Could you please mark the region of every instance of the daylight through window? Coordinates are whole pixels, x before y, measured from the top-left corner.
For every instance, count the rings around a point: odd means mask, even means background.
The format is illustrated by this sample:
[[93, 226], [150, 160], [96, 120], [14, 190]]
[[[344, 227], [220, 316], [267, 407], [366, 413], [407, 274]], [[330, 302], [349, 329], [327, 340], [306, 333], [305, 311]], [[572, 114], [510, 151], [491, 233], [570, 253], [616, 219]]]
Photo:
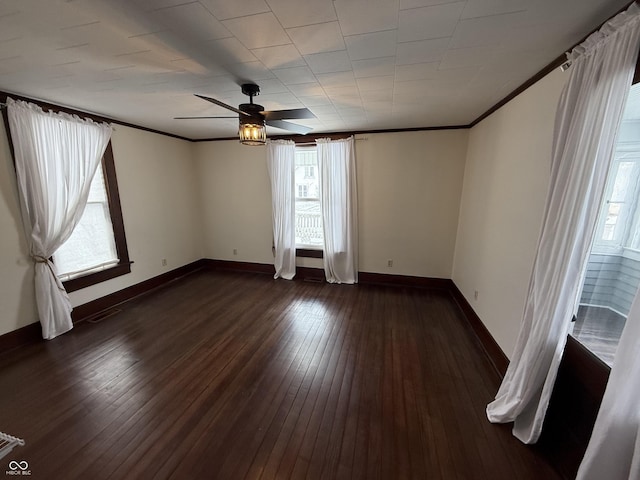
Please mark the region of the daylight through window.
[[319, 180], [317, 174], [317, 153], [314, 147], [309, 148], [297, 147], [295, 159], [295, 224], [296, 248], [323, 249], [323, 233], [319, 194]]
[[88, 201], [82, 216], [68, 240], [57, 250], [53, 257], [59, 277], [64, 281], [114, 266], [119, 262], [111, 220], [107, 192], [102, 164], [97, 170], [91, 185]]
[[580, 298], [580, 305], [572, 334], [606, 363], [612, 365], [615, 353], [631, 304], [640, 283], [640, 209], [639, 200], [640, 188], [640, 83], [631, 88], [605, 190]]

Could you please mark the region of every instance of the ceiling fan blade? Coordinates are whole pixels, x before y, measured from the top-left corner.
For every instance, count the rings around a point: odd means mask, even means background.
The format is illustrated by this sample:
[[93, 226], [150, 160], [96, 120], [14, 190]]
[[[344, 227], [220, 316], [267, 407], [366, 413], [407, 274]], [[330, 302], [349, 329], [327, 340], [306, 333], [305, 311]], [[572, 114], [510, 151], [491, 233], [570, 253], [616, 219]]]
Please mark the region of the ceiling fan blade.
[[239, 117], [235, 116], [199, 116], [195, 117], [189, 116], [185, 116], [187, 117], [173, 117], [173, 119], [236, 119]]
[[317, 118], [309, 109], [305, 108], [299, 108], [297, 109], [291, 109], [272, 111], [266, 111], [262, 112], [266, 119], [267, 120], [296, 119], [304, 119]]
[[197, 94], [193, 94], [196, 96], [202, 99], [210, 102], [237, 113], [242, 115], [249, 116], [251, 115], [249, 114], [229, 105], [226, 104], [218, 100], [208, 97]]
[[300, 134], [306, 134], [313, 130], [312, 128], [280, 120], [265, 120], [266, 125], [286, 130], [294, 132]]

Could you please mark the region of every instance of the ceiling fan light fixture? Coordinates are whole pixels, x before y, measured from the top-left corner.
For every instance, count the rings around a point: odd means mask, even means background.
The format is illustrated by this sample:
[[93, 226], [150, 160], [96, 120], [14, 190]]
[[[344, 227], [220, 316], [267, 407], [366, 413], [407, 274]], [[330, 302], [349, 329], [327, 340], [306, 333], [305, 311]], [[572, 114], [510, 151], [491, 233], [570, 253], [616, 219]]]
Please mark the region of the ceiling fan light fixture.
[[239, 118], [239, 143], [246, 145], [257, 146], [266, 144], [266, 125], [300, 134], [307, 134], [312, 128], [285, 121], [282, 119], [301, 119], [316, 118], [314, 114], [307, 108], [288, 109], [271, 111], [265, 111], [263, 106], [253, 102], [253, 97], [259, 95], [260, 89], [258, 85], [251, 83], [241, 84], [242, 93], [249, 96], [249, 103], [240, 104], [237, 108], [215, 99], [197, 94], [193, 94], [204, 100], [237, 113], [239, 117], [173, 117], [177, 119], [213, 118]]
[[264, 124], [254, 123], [242, 123], [241, 121], [239, 129], [239, 139], [241, 144], [246, 145], [255, 146], [264, 145], [266, 142], [266, 128]]

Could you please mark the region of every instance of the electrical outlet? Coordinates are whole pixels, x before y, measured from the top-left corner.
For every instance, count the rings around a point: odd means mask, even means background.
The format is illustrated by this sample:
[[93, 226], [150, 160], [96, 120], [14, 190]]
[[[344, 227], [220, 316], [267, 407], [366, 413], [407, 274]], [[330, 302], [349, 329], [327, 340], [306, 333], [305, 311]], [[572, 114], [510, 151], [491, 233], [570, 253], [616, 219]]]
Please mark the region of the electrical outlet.
[[387, 263], [388, 268], [389, 267], [393, 267], [393, 260], [391, 259], [389, 259]]
[[162, 266], [167, 266], [167, 259], [164, 259], [163, 257], [162, 262]]
[[476, 289], [474, 292], [474, 300], [478, 300], [479, 293]]
[[233, 255], [237, 255], [237, 249], [234, 248], [233, 251]]

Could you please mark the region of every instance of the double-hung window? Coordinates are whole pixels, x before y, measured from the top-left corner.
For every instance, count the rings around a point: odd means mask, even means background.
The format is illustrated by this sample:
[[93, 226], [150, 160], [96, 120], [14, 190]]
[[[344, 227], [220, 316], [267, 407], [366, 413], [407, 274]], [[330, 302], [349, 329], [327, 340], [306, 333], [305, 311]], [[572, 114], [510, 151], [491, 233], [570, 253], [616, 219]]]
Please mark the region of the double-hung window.
[[296, 147], [295, 160], [295, 226], [296, 248], [301, 249], [323, 250], [323, 234], [322, 219], [319, 194], [319, 180], [317, 174], [317, 152], [315, 147]]
[[52, 257], [59, 277], [63, 282], [66, 290], [70, 292], [131, 272], [117, 184], [112, 148], [110, 142], [97, 169], [91, 185], [88, 201], [82, 216], [71, 235]]
[[116, 249], [113, 229], [110, 216], [108, 200], [102, 165], [100, 164], [92, 181], [88, 198], [83, 214], [70, 237], [66, 241], [55, 253], [53, 257], [59, 277], [63, 280], [68, 280], [116, 265], [119, 260]]

